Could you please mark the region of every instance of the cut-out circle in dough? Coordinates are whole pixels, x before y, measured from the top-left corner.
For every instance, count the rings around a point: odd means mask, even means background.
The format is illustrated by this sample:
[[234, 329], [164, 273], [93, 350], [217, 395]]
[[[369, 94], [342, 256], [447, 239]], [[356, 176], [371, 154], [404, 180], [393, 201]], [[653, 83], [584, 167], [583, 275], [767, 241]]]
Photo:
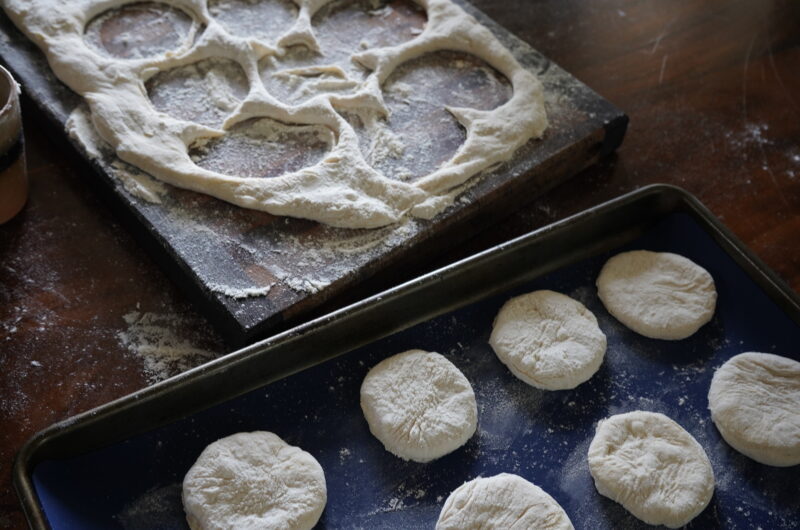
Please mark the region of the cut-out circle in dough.
[[685, 525], [705, 509], [712, 497], [715, 485], [713, 470], [704, 449], [686, 430], [666, 415], [645, 411], [634, 411], [612, 416], [599, 422], [588, 451], [589, 469], [599, 493], [619, 503], [635, 516], [648, 524], [677, 528]]
[[628, 328], [647, 337], [666, 340], [679, 340], [689, 337], [713, 318], [717, 295], [713, 279], [704, 268], [685, 257], [673, 253], [639, 250], [620, 253], [608, 260], [602, 269], [596, 281], [599, 296], [608, 311]]
[[567, 514], [556, 500], [539, 487], [517, 475], [504, 473], [490, 477], [480, 477], [465, 483], [452, 492], [445, 502], [436, 525], [436, 530], [499, 530], [516, 529], [573, 530], [573, 526]]
[[314, 457], [297, 447], [291, 446], [271, 432], [258, 431], [238, 433], [221, 439], [207, 446], [187, 473], [183, 481], [182, 499], [189, 526], [194, 530], [206, 530], [226, 528], [247, 529], [278, 528], [311, 529], [319, 520], [327, 500], [326, 482], [322, 468]]
[[360, 392], [362, 409], [372, 434], [383, 443], [386, 449], [400, 458], [424, 463], [445, 455], [462, 446], [474, 434], [477, 424], [477, 405], [472, 387], [460, 370], [443, 356], [437, 353], [418, 350], [411, 350], [385, 359], [372, 368], [363, 381]]
[[248, 83], [245, 73], [237, 62], [222, 58], [213, 57], [190, 64], [159, 73], [148, 79], [145, 85], [150, 100], [156, 109], [178, 119], [194, 122], [211, 127], [220, 128], [227, 117], [231, 115], [248, 93]]
[[725, 441], [738, 451], [758, 462], [773, 466], [792, 466], [800, 464], [800, 362], [782, 356], [766, 353], [748, 352], [734, 356], [716, 370], [712, 379], [708, 396], [711, 417]]
[[495, 319], [489, 342], [498, 357], [516, 377], [535, 387], [548, 390], [561, 390], [574, 388], [592, 377], [602, 364], [607, 344], [606, 336], [600, 329], [594, 315], [581, 303], [563, 294], [548, 290], [540, 290], [512, 298], [503, 305]]
[[158, 2], [133, 2], [123, 5], [118, 9], [109, 10], [95, 17], [86, 25], [85, 34], [86, 42], [98, 53], [121, 59], [137, 59], [158, 56], [180, 47], [189, 36], [193, 25], [192, 17], [178, 7]]

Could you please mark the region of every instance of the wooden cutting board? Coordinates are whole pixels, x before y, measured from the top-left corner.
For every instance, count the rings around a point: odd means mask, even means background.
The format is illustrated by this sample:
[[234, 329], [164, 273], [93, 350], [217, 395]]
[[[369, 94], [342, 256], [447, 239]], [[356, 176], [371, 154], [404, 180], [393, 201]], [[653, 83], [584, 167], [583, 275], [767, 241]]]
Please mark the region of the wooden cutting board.
[[[524, 66], [537, 74], [544, 84], [549, 125], [543, 139], [530, 141], [508, 162], [480, 176], [449, 208], [430, 221], [418, 220], [375, 230], [337, 229], [309, 221], [275, 216], [239, 208], [211, 197], [169, 186], [160, 204], [149, 203], [129, 194], [114, 174], [115, 157], [108, 155], [90, 160], [97, 174], [96, 182], [110, 190], [110, 196], [141, 242], [233, 344], [245, 344], [298, 320], [325, 301], [377, 273], [432, 256], [468, 236], [473, 228], [503, 215], [616, 149], [623, 139], [628, 119], [623, 113], [565, 71], [465, 2], [457, 2], [490, 29]], [[63, 132], [69, 115], [82, 101], [53, 76], [42, 53], [3, 15], [0, 21], [0, 55], [31, 98]], [[415, 65], [417, 77], [455, 60], [460, 65], [451, 82], [437, 84], [438, 96], [449, 91], [468, 91], [476, 100], [496, 98], [497, 87], [486, 87], [469, 74], [483, 67], [469, 56], [455, 57], [449, 51]], [[425, 119], [426, 138], [442, 139], [429, 144], [425, 158], [433, 164], [447, 159], [458, 146], [458, 129], [443, 120]], [[424, 15], [406, 1], [391, 1], [389, 15], [403, 18], [394, 26], [406, 30], [415, 23], [424, 23]], [[266, 295], [235, 299], [224, 292], [262, 289], [272, 285]], [[386, 24], [386, 17], [365, 17], [352, 10], [366, 24]], [[105, 39], [113, 40], [114, 25], [107, 25]], [[71, 139], [81, 154], [89, 158], [82, 145]]]

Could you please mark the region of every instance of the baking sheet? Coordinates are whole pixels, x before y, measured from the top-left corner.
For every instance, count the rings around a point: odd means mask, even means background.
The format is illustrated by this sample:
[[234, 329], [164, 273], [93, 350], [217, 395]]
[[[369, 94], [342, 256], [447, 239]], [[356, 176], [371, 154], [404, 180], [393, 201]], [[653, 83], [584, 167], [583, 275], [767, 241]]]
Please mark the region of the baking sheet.
[[[457, 3], [493, 31], [527, 69], [538, 74], [545, 88], [545, 103], [550, 125], [542, 140], [532, 140], [518, 150], [513, 159], [474, 179], [451, 207], [431, 221], [417, 219], [376, 230], [337, 229], [306, 220], [281, 217], [239, 208], [205, 195], [168, 186], [159, 205], [134, 197], [119, 179], [120, 162], [107, 150], [95, 157], [73, 138], [69, 138], [81, 154], [94, 165], [98, 178], [91, 182], [105, 187], [113, 208], [159, 263], [232, 344], [242, 345], [298, 322], [320, 304], [378, 272], [389, 274], [410, 262], [418, 262], [469, 236], [471, 230], [457, 230], [468, 221], [478, 226], [488, 223], [613, 151], [621, 142], [627, 126], [627, 116], [578, 80], [466, 2]], [[4, 15], [0, 17], [0, 53], [33, 101], [56, 123], [57, 131], [64, 131], [69, 114], [80, 105], [80, 98], [54, 78], [42, 53]], [[423, 128], [441, 142], [445, 132], [426, 122]], [[409, 6], [409, 0], [394, 0], [387, 3], [396, 13]], [[267, 292], [263, 295], [237, 299], [224, 293]], [[354, 22], [353, 33], [364, 29]], [[438, 89], [449, 93], [449, 85]]]
[[[577, 528], [648, 528], [618, 505], [596, 493], [584, 457], [598, 419], [635, 408], [667, 413], [697, 438], [710, 457], [718, 484], [709, 507], [688, 526], [692, 528], [800, 528], [800, 474], [797, 467], [777, 468], [760, 465], [732, 450], [719, 436], [707, 412], [707, 389], [715, 368], [733, 355], [746, 351], [773, 352], [800, 360], [800, 313], [792, 296], [778, 300], [762, 288], [773, 280], [765, 275], [753, 277], [742, 266], [745, 256], [724, 250], [700, 216], [674, 208], [632, 242], [621, 232], [614, 248], [563, 267], [550, 273], [372, 343], [350, 353], [163, 427], [78, 457], [46, 460], [36, 467], [32, 479], [52, 528], [185, 528], [180, 499], [180, 480], [206, 444], [238, 431], [269, 430], [315, 455], [325, 471], [330, 498], [318, 528], [432, 528], [446, 496], [464, 481], [503, 472], [517, 473], [542, 487], [562, 505]], [[464, 447], [430, 464], [407, 463], [389, 454], [369, 432], [359, 407], [359, 386], [369, 368], [384, 358], [413, 347], [442, 352], [463, 371], [475, 389], [479, 410], [479, 430]], [[557, 290], [580, 300], [597, 315], [601, 327], [608, 337], [608, 351], [601, 369], [591, 380], [574, 390], [551, 392], [534, 389], [515, 379], [496, 358], [487, 343], [493, 318], [503, 302], [513, 295], [544, 288]], [[690, 339], [671, 343], [637, 336], [611, 318], [597, 298], [593, 283], [605, 259], [620, 251], [639, 248], [683, 254], [706, 268], [714, 277], [719, 295], [715, 318]], [[475, 291], [514, 280], [487, 274]], [[519, 276], [525, 276], [524, 247], [517, 246]], [[414, 298], [422, 313], [427, 300], [423, 289]], [[598, 223], [624, 212], [606, 209]], [[470, 292], [453, 293], [453, 304], [470, 296]], [[214, 384], [230, 384], [219, 378], [206, 381], [211, 392]], [[569, 230], [551, 234], [564, 240]], [[554, 254], [546, 259], [557, 263], [562, 257]], [[643, 220], [628, 218], [632, 227]]]

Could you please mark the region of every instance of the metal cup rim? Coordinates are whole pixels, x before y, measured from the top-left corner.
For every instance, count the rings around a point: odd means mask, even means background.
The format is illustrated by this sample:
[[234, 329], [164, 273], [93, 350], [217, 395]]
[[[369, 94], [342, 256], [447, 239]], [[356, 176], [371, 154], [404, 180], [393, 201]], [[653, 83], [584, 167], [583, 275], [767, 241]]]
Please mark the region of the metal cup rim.
[[0, 116], [3, 116], [10, 112], [13, 106], [15, 96], [18, 95], [19, 90], [19, 86], [9, 71], [0, 64], [0, 82], [7, 82], [9, 89], [6, 101], [2, 102], [2, 107], [0, 107]]

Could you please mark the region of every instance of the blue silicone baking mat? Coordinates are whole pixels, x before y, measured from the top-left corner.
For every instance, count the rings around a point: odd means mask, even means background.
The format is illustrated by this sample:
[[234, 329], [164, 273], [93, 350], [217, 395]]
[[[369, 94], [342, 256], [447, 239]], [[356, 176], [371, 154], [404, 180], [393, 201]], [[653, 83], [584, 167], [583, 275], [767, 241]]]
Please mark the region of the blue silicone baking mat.
[[[186, 528], [179, 495], [183, 476], [204, 447], [215, 440], [239, 431], [269, 430], [314, 455], [325, 470], [329, 499], [318, 528], [433, 528], [444, 500], [452, 490], [469, 479], [505, 472], [516, 473], [542, 487], [563, 506], [577, 529], [648, 528], [617, 504], [596, 493], [585, 458], [597, 421], [612, 414], [638, 409], [663, 412], [678, 422], [698, 440], [710, 457], [718, 483], [711, 504], [688, 527], [700, 529], [725, 528], [800, 529], [800, 466], [777, 468], [760, 465], [734, 451], [719, 437], [707, 410], [707, 392], [714, 370], [733, 355], [746, 351], [773, 352], [800, 360], [800, 327], [772, 301], [689, 214], [672, 213], [631, 244], [563, 268], [518, 288], [441, 316], [320, 365], [154, 431], [77, 458], [45, 461], [35, 468], [34, 483], [49, 522], [55, 528]], [[390, 455], [370, 433], [359, 406], [359, 386], [368, 369], [385, 357], [414, 347], [441, 352], [463, 371], [474, 387], [479, 407], [479, 429], [470, 441], [457, 451], [429, 464], [408, 463]], [[494, 317], [503, 302], [513, 295], [542, 288], [557, 290], [579, 300], [595, 313], [609, 341], [604, 364], [593, 378], [572, 391], [535, 390], [513, 377], [497, 359], [487, 343]], [[646, 339], [626, 329], [604, 310], [593, 283], [607, 257], [630, 248], [669, 251], [684, 255], [706, 268], [714, 277], [719, 295], [715, 318], [689, 339], [673, 342]]]

